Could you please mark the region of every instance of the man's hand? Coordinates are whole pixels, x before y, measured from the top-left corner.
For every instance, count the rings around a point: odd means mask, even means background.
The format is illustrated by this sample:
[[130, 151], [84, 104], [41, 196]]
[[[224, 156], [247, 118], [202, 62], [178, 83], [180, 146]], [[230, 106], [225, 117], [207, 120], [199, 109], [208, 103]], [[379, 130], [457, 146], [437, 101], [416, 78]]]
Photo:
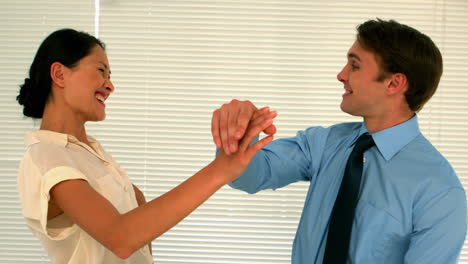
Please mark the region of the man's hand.
[[[258, 109], [249, 101], [241, 101], [234, 99], [230, 103], [224, 104], [218, 109], [213, 112], [212, 123], [212, 134], [214, 142], [218, 148], [223, 149], [226, 154], [229, 155], [237, 151], [239, 142], [245, 135], [246, 130], [252, 120], [256, 118], [260, 115], [268, 114], [273, 119], [278, 114], [274, 111], [270, 111], [268, 107]], [[274, 135], [276, 132], [276, 127], [272, 124], [262, 131], [268, 135]]]
[[211, 165], [219, 171], [216, 175], [221, 176], [222, 183], [226, 184], [231, 182], [241, 175], [257, 152], [273, 140], [273, 136], [269, 135], [252, 144], [250, 144], [258, 134], [267, 128], [272, 125], [273, 119], [271, 112], [264, 109], [257, 114], [254, 114], [255, 118], [250, 121], [243, 138], [239, 142], [237, 151], [227, 155], [222, 148], [216, 158]]

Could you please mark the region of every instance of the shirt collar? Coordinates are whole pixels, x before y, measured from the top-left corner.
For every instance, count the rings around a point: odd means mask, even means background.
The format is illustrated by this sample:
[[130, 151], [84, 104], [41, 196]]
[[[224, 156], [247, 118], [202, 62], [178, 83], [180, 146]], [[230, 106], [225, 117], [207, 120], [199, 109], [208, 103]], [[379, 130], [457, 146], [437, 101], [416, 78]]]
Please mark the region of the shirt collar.
[[[78, 144], [79, 140], [75, 137], [71, 135], [56, 132], [47, 130], [38, 130], [36, 131], [32, 131], [26, 134], [24, 139], [26, 146], [29, 146], [40, 142], [56, 144], [62, 146], [67, 146], [67, 144], [72, 143]], [[96, 141], [92, 136], [87, 136], [89, 143], [96, 143]]]
[[409, 143], [420, 134], [417, 115], [413, 115], [415, 116], [410, 119], [402, 123], [397, 125], [372, 134], [367, 129], [364, 123], [361, 127], [358, 137], [354, 141], [361, 135], [365, 133], [370, 133], [376, 145], [380, 152], [387, 161], [389, 160], [405, 146]]

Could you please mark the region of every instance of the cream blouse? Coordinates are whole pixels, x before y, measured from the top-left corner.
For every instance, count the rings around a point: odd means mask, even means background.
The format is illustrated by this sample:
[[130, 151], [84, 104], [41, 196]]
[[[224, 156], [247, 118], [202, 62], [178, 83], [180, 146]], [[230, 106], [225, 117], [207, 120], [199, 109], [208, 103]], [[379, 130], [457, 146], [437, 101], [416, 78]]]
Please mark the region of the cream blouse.
[[43, 130], [29, 132], [25, 137], [25, 142], [27, 149], [19, 168], [19, 174], [17, 179], [19, 195], [22, 205], [22, 210], [27, 225], [35, 236], [40, 240], [54, 264], [143, 264], [152, 263], [152, 258], [147, 245], [125, 260], [119, 258], [75, 224], [64, 214], [47, 221], [48, 204], [50, 197], [49, 192], [53, 186], [65, 180], [76, 179], [82, 179], [86, 181], [99, 193], [111, 202], [119, 212], [124, 213], [138, 206], [132, 185], [127, 174], [100, 145], [94, 138], [88, 137], [92, 148], [77, 140], [74, 136]]

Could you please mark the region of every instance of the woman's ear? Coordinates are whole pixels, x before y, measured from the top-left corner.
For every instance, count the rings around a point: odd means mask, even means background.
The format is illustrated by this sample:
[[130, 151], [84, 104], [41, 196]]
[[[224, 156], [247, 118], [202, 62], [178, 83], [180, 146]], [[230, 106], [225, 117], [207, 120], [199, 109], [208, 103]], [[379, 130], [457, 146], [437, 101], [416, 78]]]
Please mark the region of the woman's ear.
[[405, 93], [408, 87], [408, 84], [407, 79], [405, 74], [401, 73], [393, 73], [395, 74], [391, 74], [391, 76], [385, 80], [386, 84], [387, 91], [389, 95], [393, 95], [401, 93]]
[[58, 62], [53, 62], [50, 68], [50, 73], [52, 80], [52, 82], [56, 84], [57, 86], [62, 88], [65, 86], [65, 82], [64, 73], [66, 69], [66, 67], [62, 64]]

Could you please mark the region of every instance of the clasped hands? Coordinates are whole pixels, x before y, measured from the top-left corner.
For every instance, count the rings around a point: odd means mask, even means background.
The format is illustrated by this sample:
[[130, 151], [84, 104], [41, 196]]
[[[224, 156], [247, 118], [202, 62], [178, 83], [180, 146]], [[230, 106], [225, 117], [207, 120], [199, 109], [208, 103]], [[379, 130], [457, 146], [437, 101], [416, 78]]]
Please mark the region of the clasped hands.
[[[273, 136], [276, 132], [276, 128], [272, 121], [277, 115], [276, 111], [271, 111], [268, 106], [259, 109], [249, 101], [241, 101], [233, 99], [230, 103], [224, 104], [218, 109], [214, 111], [212, 119], [212, 132], [213, 140], [217, 147], [224, 152], [228, 156], [240, 150], [244, 151], [255, 137], [262, 131], [269, 136], [261, 140], [265, 140], [271, 141]], [[239, 148], [244, 145], [245, 148]]]
[[[212, 119], [212, 130], [213, 140], [219, 150], [217, 157], [213, 162], [213, 166], [219, 170], [224, 185], [231, 182], [241, 175], [257, 152], [273, 140], [273, 136], [276, 132], [276, 128], [273, 124], [273, 120], [277, 115], [276, 111], [272, 111], [267, 107], [258, 109], [249, 101], [243, 101], [233, 100], [229, 103], [225, 104], [220, 108], [214, 111]], [[251, 142], [263, 131], [267, 136], [254, 143]]]

